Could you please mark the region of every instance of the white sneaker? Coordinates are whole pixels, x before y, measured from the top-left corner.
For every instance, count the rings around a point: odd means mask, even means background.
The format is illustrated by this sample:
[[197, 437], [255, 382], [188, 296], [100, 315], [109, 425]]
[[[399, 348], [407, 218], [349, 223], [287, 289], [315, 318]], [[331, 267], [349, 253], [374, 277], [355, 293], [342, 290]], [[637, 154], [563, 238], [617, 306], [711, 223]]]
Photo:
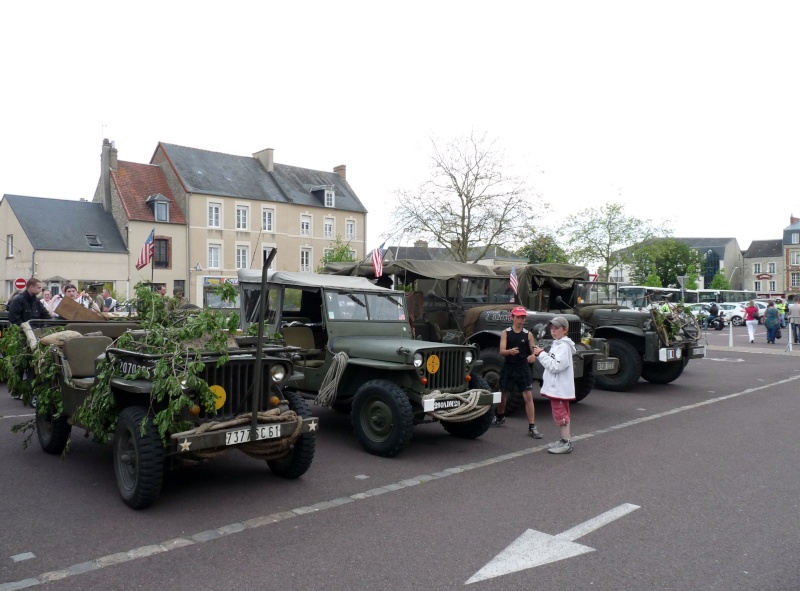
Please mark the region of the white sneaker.
[[566, 441], [562, 439], [549, 446], [547, 450], [549, 453], [558, 454], [564, 454], [571, 453], [573, 447], [570, 441]]

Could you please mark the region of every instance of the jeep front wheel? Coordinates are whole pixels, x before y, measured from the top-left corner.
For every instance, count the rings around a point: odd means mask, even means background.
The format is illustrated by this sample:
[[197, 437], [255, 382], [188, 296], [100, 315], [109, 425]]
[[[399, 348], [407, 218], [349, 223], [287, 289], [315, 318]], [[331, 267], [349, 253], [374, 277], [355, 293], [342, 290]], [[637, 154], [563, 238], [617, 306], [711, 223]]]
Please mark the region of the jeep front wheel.
[[[490, 428], [494, 414], [491, 407], [487, 411], [487, 412], [480, 416], [469, 421], [457, 422], [441, 420], [443, 428], [452, 436], [465, 439], [475, 439], [481, 436]], [[470, 382], [471, 388], [490, 391], [488, 383], [479, 375], [472, 373]]]
[[592, 390], [595, 384], [596, 378], [592, 368], [592, 362], [591, 361], [584, 363], [584, 369], [582, 377], [574, 379], [575, 393], [575, 402], [579, 402], [585, 398]]
[[609, 339], [609, 356], [618, 358], [619, 362], [618, 372], [614, 374], [605, 374], [597, 375], [595, 381], [596, 385], [602, 389], [612, 391], [628, 391], [637, 383], [642, 373], [642, 360], [641, 356], [632, 345], [625, 341], [618, 339]]
[[[478, 368], [483, 378], [489, 386], [490, 391], [495, 392], [501, 390], [499, 382], [504, 360], [497, 347], [490, 347], [481, 350], [480, 357], [484, 364]], [[522, 394], [519, 390], [515, 389], [513, 391], [507, 392], [505, 414], [512, 415], [516, 411], [520, 409], [524, 409], [525, 403]]]
[[[296, 479], [305, 473], [311, 465], [315, 453], [316, 433], [302, 433], [295, 442], [290, 452], [286, 457], [274, 460], [268, 460], [267, 464], [274, 475], [287, 479]], [[284, 391], [283, 394], [292, 410], [300, 417], [304, 419], [312, 416], [307, 404], [300, 394], [293, 391]]]
[[[152, 417], [142, 407], [127, 407], [120, 413], [115, 432], [113, 447], [114, 468], [119, 491], [125, 504], [134, 509], [142, 509], [151, 506], [159, 496], [163, 477], [164, 451], [162, 442]], [[143, 421], [145, 422], [144, 435], [141, 429]]]
[[649, 362], [644, 364], [642, 371], [642, 377], [650, 383], [663, 384], [667, 384], [677, 379], [682, 373], [687, 363], [680, 361], [674, 361], [672, 362]]
[[355, 434], [365, 449], [370, 453], [386, 457], [391, 457], [396, 455], [409, 444], [413, 431], [413, 415], [411, 405], [406, 394], [399, 386], [388, 380], [376, 379], [367, 382], [360, 387], [354, 396], [351, 415]]
[[71, 427], [66, 416], [62, 415], [56, 417], [48, 410], [38, 408], [35, 421], [37, 437], [42, 449], [49, 454], [61, 454], [64, 450], [70, 437]]

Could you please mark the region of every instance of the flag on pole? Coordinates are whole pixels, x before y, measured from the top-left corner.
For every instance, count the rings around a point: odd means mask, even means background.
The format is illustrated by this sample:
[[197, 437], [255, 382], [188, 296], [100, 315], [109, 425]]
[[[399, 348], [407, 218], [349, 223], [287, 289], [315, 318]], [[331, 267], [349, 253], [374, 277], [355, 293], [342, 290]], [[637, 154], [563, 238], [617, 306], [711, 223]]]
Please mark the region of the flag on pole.
[[154, 250], [154, 229], [153, 229], [145, 242], [139, 255], [136, 265], [136, 269], [139, 270], [148, 265], [152, 261]]
[[518, 295], [519, 280], [517, 275], [515, 265], [512, 264], [511, 274], [509, 280], [510, 285], [513, 290], [515, 295]]
[[372, 263], [374, 271], [375, 277], [378, 278], [382, 276], [383, 257], [385, 241], [378, 248], [373, 250], [372, 255]]

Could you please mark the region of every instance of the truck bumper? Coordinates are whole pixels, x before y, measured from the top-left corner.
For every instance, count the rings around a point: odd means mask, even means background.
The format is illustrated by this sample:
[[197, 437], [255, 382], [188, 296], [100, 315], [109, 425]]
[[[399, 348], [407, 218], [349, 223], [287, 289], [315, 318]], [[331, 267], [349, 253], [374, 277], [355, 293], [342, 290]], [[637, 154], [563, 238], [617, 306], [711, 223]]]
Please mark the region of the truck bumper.
[[[198, 433], [191, 431], [172, 434], [170, 438], [171, 449], [167, 453], [178, 454], [205, 449], [231, 447], [250, 441], [250, 424], [243, 424], [232, 428]], [[296, 422], [285, 422], [283, 423], [259, 423], [258, 428], [257, 441], [273, 442], [290, 436], [295, 432]], [[319, 428], [319, 419], [315, 417], [304, 418], [300, 433], [317, 433]]]
[[[437, 411], [450, 410], [454, 408], [458, 408], [463, 403], [460, 399], [451, 395], [443, 394], [442, 396], [434, 398], [427, 398], [423, 399], [423, 411], [426, 413]], [[488, 392], [486, 391], [479, 396], [478, 401], [478, 406], [487, 406], [493, 404], [499, 404], [501, 397], [501, 392]]]

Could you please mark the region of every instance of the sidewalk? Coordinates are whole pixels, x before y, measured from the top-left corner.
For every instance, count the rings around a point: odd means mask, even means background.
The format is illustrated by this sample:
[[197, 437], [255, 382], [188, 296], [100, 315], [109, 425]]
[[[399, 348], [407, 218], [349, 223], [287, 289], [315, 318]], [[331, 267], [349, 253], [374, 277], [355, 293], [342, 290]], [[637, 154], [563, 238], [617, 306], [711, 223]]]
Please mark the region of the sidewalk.
[[[792, 356], [800, 356], [800, 344], [792, 344], [792, 351], [787, 350], [788, 341], [790, 336], [789, 327], [782, 329], [782, 339], [776, 340], [775, 344], [766, 343], [766, 329], [761, 324], [755, 328], [755, 343], [749, 342], [746, 326], [732, 327], [732, 338], [730, 333], [731, 327], [727, 326], [722, 331], [702, 331], [700, 336], [701, 342], [705, 342], [709, 351], [725, 351]], [[732, 339], [733, 345], [729, 346]]]

